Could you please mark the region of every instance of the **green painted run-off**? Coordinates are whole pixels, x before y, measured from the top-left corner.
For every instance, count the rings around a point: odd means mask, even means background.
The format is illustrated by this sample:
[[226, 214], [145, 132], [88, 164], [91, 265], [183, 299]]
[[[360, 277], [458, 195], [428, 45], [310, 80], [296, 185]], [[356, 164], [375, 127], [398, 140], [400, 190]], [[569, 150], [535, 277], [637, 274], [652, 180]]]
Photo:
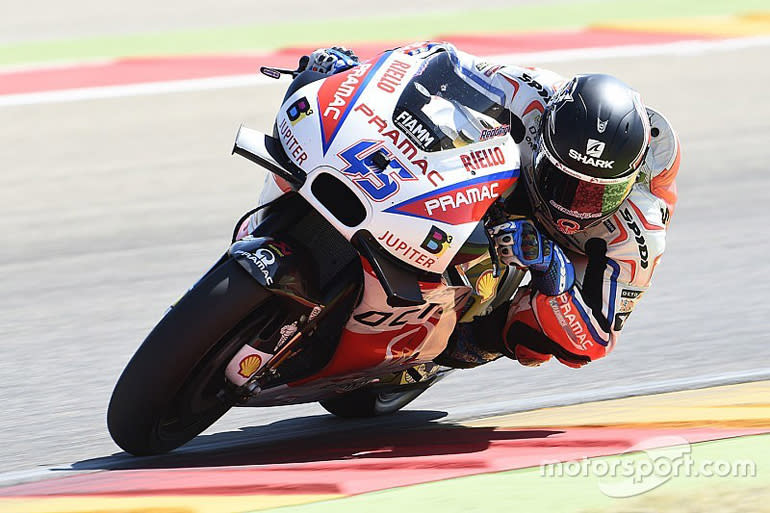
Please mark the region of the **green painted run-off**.
[[[277, 513], [384, 513], [419, 510], [447, 513], [493, 512], [560, 513], [599, 513], [636, 512], [677, 513], [770, 511], [770, 434], [693, 444], [691, 448], [692, 470], [686, 471], [681, 466], [678, 474], [651, 490], [632, 497], [614, 498], [602, 493], [600, 484], [629, 480], [620, 475], [615, 479], [589, 474], [575, 476], [562, 472], [562, 477], [546, 473], [538, 467], [495, 473], [483, 474], [369, 493], [340, 499], [268, 510]], [[611, 465], [613, 461], [638, 462], [655, 462], [661, 459], [675, 460], [680, 455], [678, 451], [665, 453], [666, 448], [653, 450], [650, 457], [641, 452], [591, 459], [594, 465], [599, 461]], [[727, 477], [695, 475], [702, 464], [709, 461], [722, 466], [729, 464], [733, 475]], [[639, 486], [649, 482], [639, 473], [636, 478]], [[744, 471], [753, 463], [755, 471], [753, 476]]]
[[594, 24], [635, 20], [729, 15], [768, 9], [767, 0], [735, 0], [728, 2], [721, 0], [594, 0], [540, 5], [527, 5], [505, 8], [426, 13], [417, 15], [291, 23], [239, 26], [145, 34], [94, 37], [79, 39], [31, 42], [0, 45], [0, 66], [51, 61], [71, 61], [132, 56], [211, 54], [264, 51], [293, 46], [307, 46], [340, 43], [351, 45], [362, 42], [409, 42], [456, 34], [487, 34], [586, 27]]

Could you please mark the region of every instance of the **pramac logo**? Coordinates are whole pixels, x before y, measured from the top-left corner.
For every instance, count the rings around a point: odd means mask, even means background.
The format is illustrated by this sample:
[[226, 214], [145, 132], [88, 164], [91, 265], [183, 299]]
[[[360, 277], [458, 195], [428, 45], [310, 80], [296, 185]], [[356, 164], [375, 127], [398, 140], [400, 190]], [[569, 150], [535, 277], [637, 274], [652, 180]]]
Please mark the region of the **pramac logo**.
[[318, 100], [321, 124], [323, 152], [325, 154], [336, 136], [349, 111], [381, 64], [389, 57], [387, 52], [374, 63], [368, 62], [363, 63], [345, 72], [337, 74], [325, 79], [318, 92]]
[[519, 170], [515, 169], [468, 180], [430, 192], [408, 200], [388, 208], [386, 212], [439, 221], [447, 224], [456, 225], [479, 221], [484, 215], [491, 204], [517, 182], [519, 175]]

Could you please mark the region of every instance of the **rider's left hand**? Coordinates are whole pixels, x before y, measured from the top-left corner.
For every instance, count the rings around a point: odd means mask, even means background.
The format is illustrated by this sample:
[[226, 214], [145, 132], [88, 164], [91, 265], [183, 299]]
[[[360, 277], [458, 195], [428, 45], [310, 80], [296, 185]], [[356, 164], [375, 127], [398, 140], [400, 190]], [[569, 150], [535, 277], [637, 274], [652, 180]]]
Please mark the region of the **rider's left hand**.
[[506, 264], [528, 269], [532, 271], [533, 283], [541, 292], [547, 295], [558, 295], [571, 288], [574, 283], [574, 270], [571, 262], [558, 245], [539, 231], [532, 221], [525, 219], [516, 219], [491, 227], [490, 232], [500, 261]]
[[490, 233], [494, 241], [496, 250], [501, 262], [507, 265], [512, 265], [522, 268], [529, 268], [541, 272], [547, 270], [551, 262], [552, 241], [543, 236], [531, 221], [527, 219], [516, 219], [495, 226], [490, 229]]

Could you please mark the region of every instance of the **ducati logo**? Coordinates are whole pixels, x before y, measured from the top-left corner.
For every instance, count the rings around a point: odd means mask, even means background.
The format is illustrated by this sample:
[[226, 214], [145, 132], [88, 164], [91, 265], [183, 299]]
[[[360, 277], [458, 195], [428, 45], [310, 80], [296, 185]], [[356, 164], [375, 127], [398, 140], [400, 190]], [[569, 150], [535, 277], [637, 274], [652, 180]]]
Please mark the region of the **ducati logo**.
[[586, 154], [593, 157], [599, 158], [602, 154], [605, 147], [605, 143], [594, 139], [589, 138], [587, 144]]

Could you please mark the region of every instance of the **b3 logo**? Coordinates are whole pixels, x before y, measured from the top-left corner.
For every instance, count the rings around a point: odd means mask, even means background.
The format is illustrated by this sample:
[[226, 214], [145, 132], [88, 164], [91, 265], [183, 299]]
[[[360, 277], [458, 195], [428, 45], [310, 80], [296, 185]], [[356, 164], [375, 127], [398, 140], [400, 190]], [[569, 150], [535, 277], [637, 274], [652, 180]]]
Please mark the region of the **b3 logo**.
[[432, 254], [436, 255], [440, 257], [450, 246], [452, 239], [447, 233], [435, 226], [432, 226], [427, 236], [421, 245], [421, 248]]
[[306, 117], [312, 114], [313, 112], [306, 97], [302, 97], [293, 103], [286, 111], [287, 116], [292, 125], [293, 126]]
[[362, 140], [337, 155], [347, 164], [340, 171], [350, 176], [353, 182], [375, 201], [382, 201], [398, 192], [399, 188], [399, 181], [418, 180], [403, 164], [397, 160], [382, 146], [382, 142], [367, 140]]

